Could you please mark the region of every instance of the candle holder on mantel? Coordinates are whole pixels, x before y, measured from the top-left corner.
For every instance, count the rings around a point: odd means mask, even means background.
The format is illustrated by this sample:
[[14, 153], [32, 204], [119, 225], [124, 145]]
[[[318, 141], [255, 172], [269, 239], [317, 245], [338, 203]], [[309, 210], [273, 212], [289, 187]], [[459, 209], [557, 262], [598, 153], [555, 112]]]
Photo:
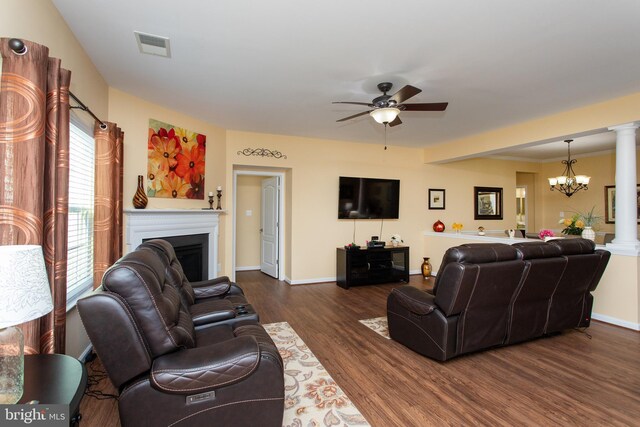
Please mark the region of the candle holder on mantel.
[[209, 210], [213, 210], [214, 197], [212, 193], [209, 195], [208, 196], [208, 202], [210, 206]]
[[221, 203], [222, 191], [221, 189], [217, 189], [217, 205], [216, 209], [218, 210], [222, 210]]

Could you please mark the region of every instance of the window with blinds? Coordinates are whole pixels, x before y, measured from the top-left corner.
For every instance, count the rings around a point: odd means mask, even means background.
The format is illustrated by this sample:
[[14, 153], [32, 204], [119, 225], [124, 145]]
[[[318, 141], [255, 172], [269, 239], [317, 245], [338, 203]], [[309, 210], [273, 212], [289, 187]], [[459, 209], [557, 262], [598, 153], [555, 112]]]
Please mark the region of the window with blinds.
[[94, 212], [94, 196], [95, 142], [89, 127], [72, 116], [70, 127], [70, 164], [69, 187], [68, 240], [67, 291], [67, 309], [71, 309], [79, 298], [87, 291], [93, 289], [93, 234]]

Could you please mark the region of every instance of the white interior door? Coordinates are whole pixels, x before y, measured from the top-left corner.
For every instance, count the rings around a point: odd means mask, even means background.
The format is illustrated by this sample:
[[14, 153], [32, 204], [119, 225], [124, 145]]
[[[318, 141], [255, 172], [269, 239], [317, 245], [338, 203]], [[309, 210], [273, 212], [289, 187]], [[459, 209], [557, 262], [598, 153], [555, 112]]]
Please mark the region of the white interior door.
[[279, 180], [278, 176], [262, 179], [262, 183], [261, 236], [261, 272], [278, 279], [278, 261], [279, 247], [278, 233], [279, 221], [279, 190], [278, 192]]

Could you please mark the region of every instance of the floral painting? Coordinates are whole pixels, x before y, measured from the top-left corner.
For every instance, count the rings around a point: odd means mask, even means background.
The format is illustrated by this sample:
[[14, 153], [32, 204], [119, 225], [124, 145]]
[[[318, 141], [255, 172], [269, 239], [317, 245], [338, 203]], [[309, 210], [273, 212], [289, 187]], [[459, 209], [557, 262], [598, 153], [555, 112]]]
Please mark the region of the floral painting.
[[204, 199], [205, 171], [206, 137], [205, 135], [194, 132], [152, 119], [150, 119], [148, 133], [148, 181], [147, 194], [151, 197], [187, 199]]

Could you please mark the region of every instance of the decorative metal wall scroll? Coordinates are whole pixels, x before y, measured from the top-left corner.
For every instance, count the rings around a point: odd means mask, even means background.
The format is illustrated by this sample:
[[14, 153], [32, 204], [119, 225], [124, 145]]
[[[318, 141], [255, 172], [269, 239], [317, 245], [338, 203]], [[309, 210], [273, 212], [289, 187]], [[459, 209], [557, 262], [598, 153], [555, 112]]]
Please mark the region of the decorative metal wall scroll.
[[245, 149], [237, 152], [238, 155], [252, 156], [271, 157], [278, 159], [287, 159], [287, 156], [276, 150], [272, 150], [264, 148], [258, 148], [254, 149], [250, 148], [245, 148]]

